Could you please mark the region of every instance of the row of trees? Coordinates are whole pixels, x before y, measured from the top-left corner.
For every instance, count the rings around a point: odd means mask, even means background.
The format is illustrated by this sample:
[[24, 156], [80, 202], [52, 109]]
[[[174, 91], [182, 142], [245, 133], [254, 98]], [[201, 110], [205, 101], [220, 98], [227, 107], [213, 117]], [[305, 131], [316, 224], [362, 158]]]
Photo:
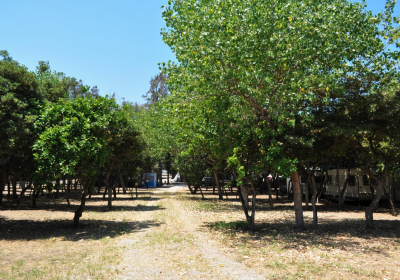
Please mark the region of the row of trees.
[[250, 227], [254, 229], [256, 197], [255, 181], [272, 173], [292, 177], [297, 228], [304, 228], [302, 202], [298, 173], [306, 171], [314, 187], [312, 202], [315, 228], [317, 227], [316, 188], [314, 172], [323, 162], [332, 166], [343, 165], [361, 168], [377, 185], [374, 199], [366, 211], [366, 227], [373, 227], [373, 213], [378, 206], [388, 173], [398, 170], [400, 157], [400, 124], [398, 120], [400, 99], [398, 60], [399, 19], [392, 16], [395, 1], [387, 1], [384, 12], [374, 15], [365, 9], [365, 4], [352, 3], [345, 0], [273, 1], [230, 0], [222, 1], [170, 0], [162, 14], [167, 26], [160, 34], [176, 55], [177, 61], [159, 65], [171, 93], [149, 110], [142, 111], [136, 119], [141, 129], [146, 130], [153, 156], [163, 159], [169, 154], [173, 156], [177, 168], [198, 183], [207, 171], [213, 173], [218, 186], [218, 173], [231, 173], [239, 186], [243, 208]]
[[[133, 121], [134, 107], [130, 104], [118, 105], [114, 98], [99, 96], [97, 87], [91, 89], [80, 81], [58, 72], [52, 72], [48, 62], [39, 62], [36, 72], [31, 72], [10, 57], [6, 51], [2, 51], [3, 58], [0, 62], [0, 203], [1, 206], [6, 175], [11, 174], [23, 182], [21, 196], [31, 187], [33, 197], [44, 187], [50, 188], [55, 180], [59, 184], [55, 187], [60, 188], [60, 179], [68, 179], [68, 193], [73, 179], [80, 181], [83, 186], [81, 204], [75, 213], [74, 226], [78, 226], [85, 204], [86, 196], [98, 180], [102, 180], [105, 173], [105, 183], [108, 194], [108, 205], [111, 209], [112, 189], [109, 178], [119, 176], [123, 187], [127, 177], [139, 176], [143, 171], [146, 151], [144, 143]], [[13, 198], [18, 198], [15, 182], [13, 188]]]
[[[218, 179], [220, 173], [231, 174], [239, 188], [240, 199], [250, 228], [254, 229], [257, 186], [263, 183], [271, 193], [269, 173], [292, 177], [297, 228], [304, 228], [299, 172], [306, 172], [314, 187], [312, 202], [314, 215], [314, 229], [317, 225], [315, 170], [322, 164], [362, 168], [377, 185], [374, 199], [366, 211], [366, 227], [373, 227], [373, 214], [381, 197], [388, 173], [398, 171], [400, 156], [400, 126], [398, 120], [400, 99], [398, 61], [399, 19], [392, 16], [395, 1], [387, 1], [384, 12], [374, 16], [361, 4], [354, 4], [346, 0], [268, 1], [234, 0], [222, 1], [170, 0], [162, 13], [168, 27], [161, 32], [164, 41], [176, 54], [177, 61], [160, 64], [161, 73], [150, 80], [150, 91], [144, 96], [148, 103], [142, 106], [125, 103], [121, 107], [111, 98], [99, 96], [97, 87], [91, 89], [80, 81], [57, 72], [52, 72], [48, 63], [41, 61], [35, 72], [30, 72], [3, 51], [0, 63], [0, 162], [2, 191], [6, 172], [21, 175], [35, 191], [50, 182], [62, 178], [78, 178], [84, 185], [80, 205], [75, 214], [74, 225], [78, 225], [88, 192], [98, 177], [104, 174], [111, 208], [112, 188], [109, 178], [119, 176], [123, 182], [124, 174], [140, 174], [151, 169], [156, 164], [169, 166], [171, 159], [190, 184], [197, 186], [205, 174], [213, 174], [221, 200], [223, 192]], [[139, 135], [146, 134], [146, 142]]]

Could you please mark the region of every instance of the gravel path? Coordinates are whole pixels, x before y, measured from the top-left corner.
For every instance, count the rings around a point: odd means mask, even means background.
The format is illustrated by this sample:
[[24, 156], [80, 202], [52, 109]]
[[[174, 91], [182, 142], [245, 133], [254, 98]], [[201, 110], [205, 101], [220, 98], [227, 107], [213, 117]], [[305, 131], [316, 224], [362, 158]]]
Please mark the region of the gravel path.
[[201, 229], [202, 221], [193, 213], [189, 213], [183, 207], [176, 195], [183, 191], [188, 191], [183, 185], [160, 189], [154, 189], [151, 193], [151, 199], [144, 201], [143, 211], [136, 213], [135, 221], [137, 225], [137, 231], [119, 243], [124, 253], [122, 262], [118, 268], [121, 272], [120, 279], [248, 279], [266, 279], [256, 271], [247, 267], [242, 263], [236, 260], [229, 253], [210, 232]]

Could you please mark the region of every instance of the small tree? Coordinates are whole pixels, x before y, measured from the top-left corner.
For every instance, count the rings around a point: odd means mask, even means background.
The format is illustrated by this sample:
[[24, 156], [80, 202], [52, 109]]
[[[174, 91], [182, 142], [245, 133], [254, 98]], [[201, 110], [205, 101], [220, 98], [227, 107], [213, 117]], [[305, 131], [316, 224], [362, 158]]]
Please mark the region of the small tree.
[[86, 196], [89, 188], [93, 182], [100, 167], [104, 164], [111, 153], [108, 143], [116, 136], [110, 133], [116, 125], [116, 114], [118, 107], [114, 99], [110, 99], [107, 97], [99, 97], [95, 99], [91, 97], [85, 98], [77, 96], [77, 98], [65, 101], [61, 100], [54, 104], [48, 102], [40, 119], [34, 124], [40, 136], [34, 145], [34, 154], [39, 166], [37, 173], [55, 174], [59, 177], [65, 175], [78, 177], [84, 183], [83, 190], [81, 197], [81, 204], [75, 212], [74, 221], [74, 227], [79, 226], [79, 220], [85, 207]]

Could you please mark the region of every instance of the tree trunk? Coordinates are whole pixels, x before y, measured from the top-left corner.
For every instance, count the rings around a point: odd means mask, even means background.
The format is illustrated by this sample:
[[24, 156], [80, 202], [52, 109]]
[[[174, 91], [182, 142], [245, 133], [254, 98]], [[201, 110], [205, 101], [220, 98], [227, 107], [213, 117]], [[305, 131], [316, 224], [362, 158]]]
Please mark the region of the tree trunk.
[[295, 227], [299, 230], [304, 230], [304, 222], [302, 204], [302, 196], [299, 179], [298, 172], [296, 171], [291, 173], [292, 182], [293, 188], [294, 200], [295, 220]]
[[318, 229], [318, 222], [317, 209], [316, 205], [317, 191], [317, 186], [316, 184], [314, 175], [312, 175], [311, 179], [313, 187], [312, 203], [313, 217], [313, 228], [314, 230]]
[[390, 183], [389, 192], [389, 200], [391, 207], [392, 211], [392, 215], [395, 216], [397, 216], [397, 212], [393, 203], [393, 188], [394, 180]]
[[0, 206], [2, 206], [3, 197], [3, 193], [5, 184], [5, 168], [4, 170], [3, 166], [0, 166]]
[[30, 183], [25, 187], [25, 185], [21, 190], [20, 194], [17, 201], [17, 205], [21, 204], [20, 203], [21, 198], [23, 197], [27, 189], [31, 188], [32, 184], [32, 182], [28, 182]]
[[88, 192], [89, 184], [89, 182], [84, 179], [82, 179], [83, 183], [83, 188], [81, 196], [81, 203], [77, 210], [75, 212], [73, 223], [73, 227], [76, 228], [80, 227], [79, 226], [79, 220], [85, 208], [86, 196]]
[[77, 186], [78, 182], [77, 178], [75, 178], [74, 185], [75, 194], [74, 195], [76, 199], [77, 190]]
[[240, 186], [238, 190], [239, 197], [246, 217], [247, 223], [248, 221], [250, 231], [253, 232], [255, 231], [255, 216], [256, 196], [256, 191], [254, 187], [253, 181], [249, 178], [245, 177], [245, 178], [250, 184], [253, 192], [251, 210], [251, 216], [249, 213], [249, 202], [248, 198], [249, 194], [248, 191], [248, 187], [244, 187], [243, 185]]
[[108, 193], [108, 209], [111, 210], [112, 208], [112, 189], [110, 185], [110, 178], [114, 168], [114, 162], [112, 162], [107, 172], [105, 179], [105, 189], [103, 197], [104, 200], [107, 193]]
[[123, 188], [123, 194], [126, 194], [126, 187], [125, 182], [123, 178], [122, 173], [120, 173], [119, 176], [121, 184]]
[[325, 174], [325, 178], [323, 184], [323, 186], [320, 191], [317, 197], [317, 203], [318, 203], [321, 196], [326, 188], [326, 187], [328, 180], [328, 176], [326, 172]]
[[218, 176], [218, 171], [214, 169], [213, 171], [214, 175], [215, 183], [216, 183], [218, 192], [219, 200], [223, 200], [223, 196], [221, 187], [219, 183]]
[[245, 204], [246, 209], [249, 209], [248, 191], [248, 188], [244, 186], [242, 186], [241, 189], [240, 189], [244, 204]]
[[340, 192], [341, 194], [340, 187], [340, 181], [339, 168], [339, 164], [337, 164], [336, 173], [336, 182], [338, 193], [338, 201], [339, 209], [341, 209], [341, 201]]
[[310, 173], [311, 175], [311, 170], [308, 170], [308, 174], [307, 183], [306, 182], [304, 191], [305, 203], [305, 208], [307, 212], [309, 209], [309, 187], [311, 179], [310, 176], [311, 176]]
[[167, 184], [169, 185], [170, 184], [169, 179], [170, 174], [169, 173], [169, 169], [167, 169]]
[[344, 198], [344, 194], [346, 191], [347, 186], [349, 185], [350, 169], [349, 169], [347, 173], [346, 180], [344, 182], [343, 187], [340, 191], [339, 198], [341, 202], [339, 205], [339, 210], [342, 210], [343, 206]]
[[63, 181], [62, 188], [63, 192], [66, 192], [66, 177], [64, 175], [63, 179]]
[[202, 191], [201, 185], [198, 186], [198, 187], [200, 190], [202, 197], [203, 201], [205, 199], [204, 196], [203, 192]]
[[370, 205], [366, 208], [365, 212], [366, 222], [366, 228], [374, 228], [373, 213], [377, 208], [379, 204], [379, 202], [382, 196], [385, 184], [389, 166], [390, 165], [386, 164], [381, 176], [379, 177], [378, 178], [378, 185], [373, 199]]
[[253, 183], [251, 179], [250, 182], [250, 183], [252, 187], [253, 192], [252, 201], [252, 209], [251, 220], [250, 231], [253, 232], [255, 231], [255, 215], [256, 199], [256, 194], [257, 194]]
[[17, 178], [18, 174], [16, 173], [14, 173], [12, 184], [12, 199], [16, 199], [18, 198], [17, 191]]
[[265, 174], [265, 178], [267, 186], [268, 186], [269, 200], [269, 205], [271, 209], [273, 208], [272, 193], [271, 185], [268, 177], [268, 174]]
[[[69, 176], [68, 179], [66, 194], [66, 198], [68, 207], [70, 207], [70, 202], [69, 198], [71, 185], [71, 179]], [[64, 184], [65, 182], [65, 177], [64, 179]]]
[[4, 180], [6, 180], [7, 184], [8, 189], [7, 187], [8, 192], [7, 193], [7, 197], [10, 197], [11, 195], [11, 184], [9, 179], [9, 175], [8, 177], [9, 174], [5, 174], [6, 176]]
[[110, 210], [111, 212], [112, 208], [112, 188], [110, 184], [107, 185], [108, 201], [108, 210]]
[[39, 192], [40, 186], [37, 186], [35, 183], [34, 185], [32, 195], [32, 202], [31, 206], [32, 208], [36, 208], [36, 194]]
[[118, 183], [116, 179], [112, 187], [114, 198], [115, 200], [116, 198], [116, 193], [117, 185]]
[[55, 198], [58, 198], [59, 196], [60, 181], [60, 178], [57, 178], [56, 180], [56, 184], [55, 188], [56, 188]]
[[343, 197], [345, 192], [348, 185], [349, 178], [350, 174], [350, 169], [349, 167], [347, 174], [342, 190], [339, 190], [340, 194], [339, 192], [339, 209], [342, 210], [342, 206], [343, 206], [344, 199]]

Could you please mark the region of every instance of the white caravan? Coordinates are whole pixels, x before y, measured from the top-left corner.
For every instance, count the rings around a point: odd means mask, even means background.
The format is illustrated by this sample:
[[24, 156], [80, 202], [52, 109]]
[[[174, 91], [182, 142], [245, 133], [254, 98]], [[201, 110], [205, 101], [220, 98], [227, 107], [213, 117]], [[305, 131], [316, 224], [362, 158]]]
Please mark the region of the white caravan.
[[[358, 169], [350, 169], [349, 180], [345, 191], [343, 197], [344, 200], [355, 201], [365, 201], [372, 200], [374, 195], [374, 191], [377, 186], [376, 182], [368, 177], [366, 173]], [[337, 173], [336, 169], [328, 170], [327, 179], [326, 189], [325, 196], [328, 198], [338, 199], [339, 195], [339, 189], [337, 183]], [[341, 190], [344, 185], [346, 178], [348, 174], [348, 169], [339, 169], [339, 186]], [[385, 187], [383, 191], [383, 199], [388, 198], [389, 190], [389, 181], [386, 177]]]

